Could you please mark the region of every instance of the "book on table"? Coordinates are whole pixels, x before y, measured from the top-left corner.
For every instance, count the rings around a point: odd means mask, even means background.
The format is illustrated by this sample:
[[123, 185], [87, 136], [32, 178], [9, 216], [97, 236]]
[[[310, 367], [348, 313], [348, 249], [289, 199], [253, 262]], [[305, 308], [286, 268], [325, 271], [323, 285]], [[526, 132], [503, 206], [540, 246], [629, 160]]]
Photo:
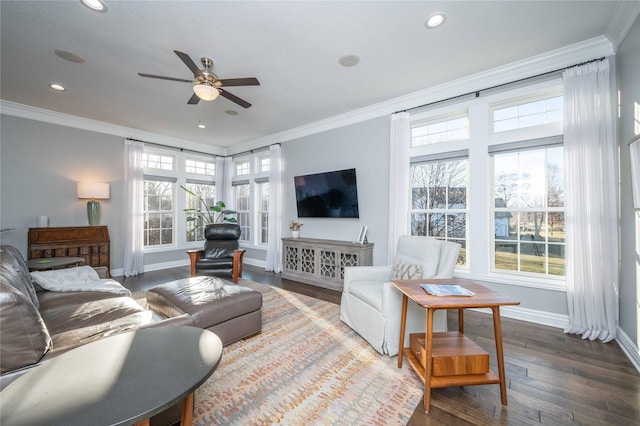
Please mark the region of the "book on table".
[[463, 296], [468, 297], [473, 296], [476, 294], [459, 285], [455, 284], [419, 284], [429, 295], [438, 296]]

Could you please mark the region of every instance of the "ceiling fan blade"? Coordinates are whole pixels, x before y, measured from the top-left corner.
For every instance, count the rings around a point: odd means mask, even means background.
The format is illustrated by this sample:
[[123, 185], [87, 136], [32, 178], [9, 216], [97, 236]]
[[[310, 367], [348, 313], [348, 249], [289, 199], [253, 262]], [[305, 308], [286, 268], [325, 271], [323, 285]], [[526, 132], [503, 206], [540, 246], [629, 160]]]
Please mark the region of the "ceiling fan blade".
[[245, 108], [247, 108], [251, 107], [251, 104], [236, 96], [220, 88], [218, 88], [220, 95], [241, 106]]
[[188, 104], [193, 105], [198, 104], [200, 100], [200, 98], [194, 93], [190, 99], [189, 98]]
[[174, 81], [182, 82], [193, 83], [193, 81], [184, 79], [170, 77], [154, 75], [142, 73], [138, 73], [139, 76], [143, 77], [159, 79]]
[[236, 86], [249, 86], [260, 85], [260, 82], [255, 78], [236, 78], [232, 79], [224, 79], [218, 80], [222, 85], [223, 87]]
[[194, 76], [205, 78], [204, 74], [202, 72], [198, 67], [188, 55], [182, 52], [175, 50], [174, 51], [174, 52], [185, 64], [189, 69], [193, 72]]

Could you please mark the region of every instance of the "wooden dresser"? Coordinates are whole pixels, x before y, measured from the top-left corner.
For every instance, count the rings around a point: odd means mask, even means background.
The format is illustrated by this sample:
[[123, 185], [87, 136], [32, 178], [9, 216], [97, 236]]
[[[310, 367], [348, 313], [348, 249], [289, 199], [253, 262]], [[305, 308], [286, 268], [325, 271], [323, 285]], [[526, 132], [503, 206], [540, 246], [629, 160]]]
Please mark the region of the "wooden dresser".
[[84, 226], [82, 227], [58, 227], [30, 228], [28, 234], [28, 259], [35, 259], [59, 257], [84, 257], [84, 262], [80, 265], [101, 266], [106, 266], [110, 274], [110, 239], [107, 226]]

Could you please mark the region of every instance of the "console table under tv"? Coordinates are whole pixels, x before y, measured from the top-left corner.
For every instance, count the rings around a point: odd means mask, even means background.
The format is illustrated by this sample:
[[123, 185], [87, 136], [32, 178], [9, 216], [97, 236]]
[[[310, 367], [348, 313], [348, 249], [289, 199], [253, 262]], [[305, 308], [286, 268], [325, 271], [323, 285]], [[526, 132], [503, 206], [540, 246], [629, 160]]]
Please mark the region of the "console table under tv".
[[352, 266], [371, 266], [373, 255], [373, 243], [360, 244], [355, 242], [306, 238], [282, 238], [283, 246], [283, 278], [289, 279], [325, 288], [343, 291], [344, 268]]

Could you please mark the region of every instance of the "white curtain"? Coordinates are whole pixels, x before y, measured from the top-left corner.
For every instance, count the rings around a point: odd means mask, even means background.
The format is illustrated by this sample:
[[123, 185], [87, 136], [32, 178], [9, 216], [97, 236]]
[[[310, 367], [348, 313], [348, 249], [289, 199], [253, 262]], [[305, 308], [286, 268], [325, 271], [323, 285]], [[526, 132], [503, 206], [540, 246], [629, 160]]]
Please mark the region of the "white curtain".
[[227, 202], [224, 197], [225, 187], [225, 157], [221, 157], [217, 156], [216, 159], [216, 164], [215, 168], [216, 172], [215, 187], [215, 202], [222, 200]]
[[566, 207], [566, 269], [569, 322], [564, 332], [580, 334], [586, 339], [599, 339], [605, 342], [615, 339], [618, 320], [618, 246], [616, 186], [616, 143], [614, 139], [611, 105], [609, 61], [605, 60], [568, 69], [564, 73], [565, 101], [564, 112], [564, 138]]
[[410, 114], [406, 112], [391, 114], [390, 133], [390, 150], [389, 154], [390, 162], [389, 191], [388, 254], [387, 258], [388, 264], [392, 264], [395, 258], [397, 241], [400, 236], [409, 234], [410, 172]]
[[143, 210], [144, 194], [143, 151], [144, 145], [142, 142], [126, 139], [124, 143], [125, 151], [125, 219], [126, 217], [123, 267], [124, 277], [134, 276], [144, 272], [144, 261], [143, 252], [144, 246], [143, 233], [144, 225]]
[[278, 273], [282, 272], [281, 239], [280, 241], [281, 231], [282, 209], [281, 160], [281, 152], [280, 145], [271, 145], [270, 150], [269, 194], [268, 219], [268, 242], [266, 256], [266, 265], [265, 270]]

